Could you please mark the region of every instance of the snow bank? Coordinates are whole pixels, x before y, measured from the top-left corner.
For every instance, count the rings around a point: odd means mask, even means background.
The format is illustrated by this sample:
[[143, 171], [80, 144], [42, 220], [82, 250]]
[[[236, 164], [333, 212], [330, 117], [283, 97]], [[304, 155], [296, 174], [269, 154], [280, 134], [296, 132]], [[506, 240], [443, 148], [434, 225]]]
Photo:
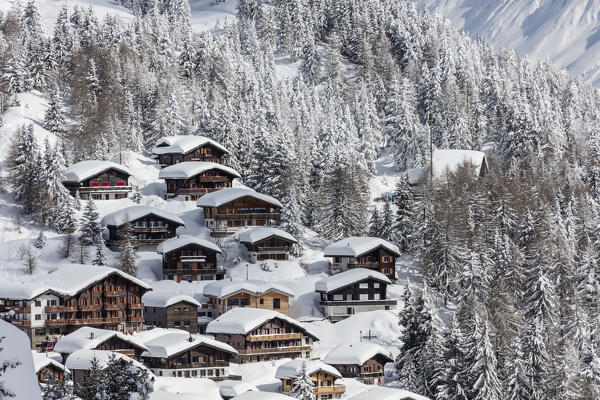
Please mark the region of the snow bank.
[[279, 201], [272, 197], [264, 194], [259, 193], [251, 189], [243, 188], [225, 188], [220, 190], [207, 194], [199, 198], [197, 202], [197, 207], [219, 207], [222, 205], [246, 196], [254, 198], [281, 208], [284, 206]]
[[157, 247], [157, 252], [161, 254], [165, 254], [191, 244], [195, 244], [199, 246], [213, 251], [220, 254], [222, 252], [218, 245], [208, 240], [202, 239], [201, 238], [189, 235], [181, 235], [174, 238], [169, 239], [161, 243]]
[[[227, 276], [235, 280], [242, 280], [246, 279], [253, 280], [258, 280], [268, 282], [277, 282], [285, 280], [291, 280], [303, 278], [307, 275], [297, 260], [292, 260], [285, 261], [281, 260], [265, 260], [255, 263], [242, 262], [228, 269]], [[279, 282], [287, 286], [287, 283]], [[314, 287], [310, 290], [315, 290]]]
[[199, 147], [209, 144], [225, 153], [229, 154], [231, 152], [217, 142], [205, 136], [187, 135], [181, 135], [177, 136], [169, 136], [160, 138], [152, 149], [152, 153], [157, 154], [169, 154], [174, 153], [181, 154], [185, 154]]
[[219, 387], [217, 383], [209, 379], [203, 378], [197, 378], [191, 379], [187, 378], [165, 377], [156, 377], [154, 384], [154, 391], [150, 396], [150, 400], [222, 400], [219, 391]]
[[241, 395], [246, 392], [253, 391], [259, 391], [254, 385], [243, 381], [229, 380], [225, 380], [219, 383], [219, 388], [221, 396], [225, 398], [225, 397], [230, 398]]
[[275, 377], [279, 379], [292, 379], [298, 376], [304, 364], [306, 365], [307, 374], [312, 375], [317, 372], [322, 371], [327, 373], [337, 378], [341, 378], [341, 375], [337, 369], [320, 361], [297, 358], [279, 366], [276, 371]]
[[29, 340], [26, 334], [7, 322], [0, 320], [0, 338], [4, 338], [0, 344], [0, 361], [8, 361], [21, 362], [16, 368], [7, 368], [2, 376], [2, 380], [8, 390], [14, 394], [16, 399], [32, 400], [41, 399], [41, 394], [35, 373], [34, 363]]
[[84, 326], [69, 334], [62, 336], [55, 345], [54, 351], [61, 353], [73, 353], [79, 350], [92, 350], [111, 338], [116, 337], [137, 347], [146, 350], [148, 349], [142, 344], [133, 339], [132, 335], [126, 335], [120, 332]]
[[392, 361], [390, 354], [385, 348], [377, 344], [370, 342], [354, 342], [350, 343], [341, 343], [331, 350], [323, 360], [323, 363], [335, 365], [362, 365], [368, 360], [379, 354], [390, 359], [387, 361]]
[[384, 275], [380, 272], [363, 268], [356, 268], [328, 277], [319, 281], [315, 285], [315, 290], [319, 292], [330, 292], [353, 284], [368, 279], [373, 279], [386, 284], [391, 284], [391, 281]]
[[198, 307], [201, 307], [201, 303], [200, 303], [194, 298], [188, 295], [180, 294], [175, 294], [168, 292], [163, 292], [154, 291], [147, 293], [142, 296], [142, 302], [144, 306], [151, 307], [159, 307], [163, 308], [184, 301], [192, 304]]
[[191, 161], [189, 162], [183, 162], [168, 166], [161, 170], [159, 174], [159, 179], [188, 179], [204, 172], [212, 170], [219, 170], [237, 178], [241, 178], [241, 176], [238, 172], [231, 168], [217, 163], [211, 162]]
[[367, 390], [361, 392], [355, 395], [348, 397], [348, 400], [371, 400], [375, 399], [380, 400], [430, 400], [423, 396], [402, 389], [398, 389], [386, 387], [372, 387]]
[[350, 237], [331, 244], [325, 248], [324, 253], [326, 257], [342, 256], [347, 257], [358, 257], [375, 249], [381, 246], [398, 256], [400, 255], [400, 251], [397, 246], [383, 239], [371, 237]]
[[441, 149], [433, 151], [433, 172], [434, 178], [443, 177], [447, 171], [456, 172], [460, 166], [466, 163], [474, 164], [474, 172], [477, 176], [485, 160], [485, 153], [479, 151], [467, 150]]
[[240, 243], [246, 243], [253, 244], [261, 241], [271, 237], [279, 237], [290, 241], [295, 243], [298, 241], [290, 234], [280, 229], [268, 227], [256, 227], [258, 228], [249, 229], [239, 232], [238, 236]]
[[141, 205], [137, 205], [124, 208], [107, 215], [102, 220], [102, 224], [106, 226], [119, 226], [129, 221], [133, 221], [151, 214], [177, 224], [185, 226], [185, 222], [177, 216], [169, 212], [152, 207]]
[[86, 180], [110, 169], [114, 169], [131, 176], [133, 173], [127, 168], [111, 161], [91, 160], [87, 160], [76, 163], [67, 168], [63, 173], [63, 182], [80, 182]]
[[223, 351], [235, 355], [239, 354], [234, 348], [224, 343], [204, 335], [183, 335], [179, 333], [171, 332], [155, 338], [145, 343], [149, 350], [141, 354], [145, 357], [162, 358], [166, 358], [202, 345]]
[[250, 391], [235, 397], [230, 400], [289, 400], [291, 397], [278, 393], [267, 392], [259, 391]]
[[247, 292], [256, 295], [260, 295], [271, 291], [275, 291], [291, 297], [293, 297], [294, 293], [284, 286], [279, 284], [270, 283], [257, 280], [238, 281], [224, 280], [219, 280], [206, 285], [203, 292], [205, 296], [221, 298], [230, 296], [239, 292]]

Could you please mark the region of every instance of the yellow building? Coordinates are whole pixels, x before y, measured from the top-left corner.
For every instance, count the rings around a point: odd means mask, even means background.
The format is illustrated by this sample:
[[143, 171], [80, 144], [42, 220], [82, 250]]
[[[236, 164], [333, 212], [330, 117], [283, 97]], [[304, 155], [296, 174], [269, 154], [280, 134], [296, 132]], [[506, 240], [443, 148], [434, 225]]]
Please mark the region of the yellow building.
[[217, 317], [234, 308], [241, 307], [246, 307], [264, 309], [276, 311], [285, 315], [289, 315], [289, 301], [293, 294], [288, 288], [282, 285], [262, 281], [250, 280], [242, 281], [220, 280], [204, 286], [203, 294], [209, 299], [210, 307], [215, 309]]
[[301, 372], [303, 365], [306, 364], [306, 373], [310, 376], [314, 386], [313, 392], [316, 396], [316, 400], [332, 399], [339, 398], [345, 393], [346, 389], [344, 385], [335, 384], [336, 379], [343, 378], [337, 369], [320, 361], [302, 359], [298, 358], [281, 365], [277, 370], [275, 377], [282, 381], [282, 392], [287, 393], [292, 391], [296, 379]]

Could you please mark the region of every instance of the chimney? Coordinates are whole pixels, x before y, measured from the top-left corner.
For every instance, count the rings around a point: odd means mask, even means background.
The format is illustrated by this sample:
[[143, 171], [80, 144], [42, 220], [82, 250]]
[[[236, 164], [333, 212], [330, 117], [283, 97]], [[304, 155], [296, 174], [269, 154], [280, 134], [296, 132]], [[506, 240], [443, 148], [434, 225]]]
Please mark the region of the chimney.
[[194, 340], [191, 333], [189, 335], [188, 342], [190, 342], [190, 343], [194, 341]]
[[90, 332], [90, 338], [91, 340], [94, 339], [94, 332]]

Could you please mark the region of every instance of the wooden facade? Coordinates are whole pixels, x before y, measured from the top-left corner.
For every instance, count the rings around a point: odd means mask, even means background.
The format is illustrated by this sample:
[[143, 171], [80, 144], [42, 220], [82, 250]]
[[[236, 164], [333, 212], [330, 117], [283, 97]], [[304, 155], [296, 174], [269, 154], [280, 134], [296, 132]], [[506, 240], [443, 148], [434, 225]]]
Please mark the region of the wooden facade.
[[194, 334], [198, 332], [198, 306], [186, 301], [181, 301], [166, 307], [145, 307], [144, 317], [146, 325], [164, 328], [171, 328], [182, 329]]
[[[187, 161], [204, 161], [209, 162], [222, 163], [223, 159], [225, 153], [221, 150], [209, 143], [206, 143], [184, 154], [180, 153], [174, 153], [160, 154], [155, 156], [161, 166], [164, 167]], [[164, 144], [165, 148], [169, 146], [168, 144]], [[160, 144], [156, 147], [162, 147]]]
[[167, 187], [167, 199], [173, 198], [181, 196], [186, 200], [196, 201], [200, 197], [206, 194], [214, 191], [232, 186], [232, 182], [235, 176], [219, 169], [215, 168], [198, 174], [187, 179], [165, 179]]
[[[382, 246], [378, 247], [357, 257], [351, 257], [347, 262], [346, 269], [359, 268], [363, 268], [375, 270], [385, 275], [394, 282], [396, 279], [395, 262], [396, 264], [396, 255]], [[340, 256], [336, 256], [332, 258], [334, 267], [343, 263], [345, 258]]]
[[231, 295], [218, 298], [209, 296], [209, 305], [215, 308], [218, 317], [233, 308], [242, 307], [248, 307], [272, 310], [289, 316], [289, 295], [280, 292], [275, 290], [271, 290], [264, 293], [257, 294], [242, 290]]
[[385, 364], [392, 361], [391, 358], [382, 354], [376, 354], [361, 365], [357, 364], [330, 364], [339, 371], [344, 378], [353, 378], [365, 384], [378, 384], [382, 383]]
[[[144, 318], [141, 297], [148, 289], [141, 286], [130, 280], [126, 279], [119, 274], [113, 273], [102, 279], [94, 282], [71, 297], [58, 294], [52, 294], [44, 293], [32, 299], [18, 300], [0, 298], [0, 312], [14, 311], [13, 317], [7, 321], [12, 323], [28, 334], [33, 349], [49, 337], [58, 337], [72, 332], [83, 326], [87, 326], [124, 332], [135, 331], [141, 331]], [[47, 300], [51, 294], [53, 300]]]
[[251, 262], [255, 262], [267, 260], [289, 260], [289, 255], [295, 243], [288, 239], [277, 236], [272, 236], [270, 237], [255, 243], [242, 243], [247, 248]]
[[[137, 246], [152, 247], [168, 239], [176, 236], [176, 230], [181, 224], [159, 216], [150, 213], [142, 217], [130, 221], [136, 238]], [[107, 243], [108, 247], [116, 248], [121, 238], [119, 235], [121, 226], [108, 225], [109, 237]]]
[[263, 200], [248, 196], [244, 196], [232, 201], [224, 204], [218, 207], [203, 207], [206, 226], [212, 230], [213, 234], [217, 233], [232, 233], [239, 229], [244, 227], [269, 226], [279, 226], [280, 220], [281, 208]]
[[[317, 400], [337, 398], [341, 397], [346, 391], [345, 385], [335, 384], [336, 377], [327, 372], [322, 370], [318, 370], [311, 374], [310, 376], [314, 386], [313, 392], [315, 395]], [[281, 379], [282, 383], [282, 391], [287, 394], [291, 392], [294, 386], [295, 380], [293, 377], [288, 379]]]
[[74, 197], [78, 191], [81, 199], [87, 199], [91, 196], [95, 200], [103, 200], [127, 198], [132, 189], [128, 182], [129, 174], [116, 169], [109, 169], [105, 171], [80, 182], [72, 182], [68, 181], [62, 182]]
[[64, 383], [65, 377], [65, 371], [61, 368], [54, 364], [50, 363], [39, 370], [36, 374], [38, 378], [38, 382], [43, 383], [52, 382], [61, 384]]
[[165, 279], [174, 280], [178, 282], [185, 281], [210, 280], [220, 280], [224, 278], [225, 271], [217, 266], [217, 252], [211, 249], [202, 246], [196, 243], [191, 243], [182, 247], [163, 254], [163, 276]]
[[278, 318], [272, 318], [259, 326], [244, 334], [214, 333], [215, 338], [220, 341], [228, 344], [237, 350], [239, 354], [234, 361], [237, 363], [246, 363], [276, 360], [286, 358], [309, 358], [311, 353], [313, 337], [300, 327], [289, 322]]

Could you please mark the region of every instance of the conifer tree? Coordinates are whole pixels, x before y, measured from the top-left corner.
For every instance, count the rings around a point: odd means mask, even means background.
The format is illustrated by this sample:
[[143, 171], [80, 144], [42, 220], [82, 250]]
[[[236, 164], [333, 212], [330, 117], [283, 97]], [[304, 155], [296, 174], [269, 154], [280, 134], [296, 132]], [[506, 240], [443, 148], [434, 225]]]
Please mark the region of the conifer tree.
[[119, 246], [118, 268], [122, 271], [135, 277], [137, 272], [136, 257], [136, 240], [134, 234], [132, 225], [128, 222], [123, 225], [120, 229], [118, 235], [120, 239]]
[[401, 251], [407, 251], [412, 249], [414, 230], [414, 198], [412, 189], [407, 176], [404, 175], [400, 177], [394, 193], [395, 203], [397, 207], [396, 216], [393, 227], [394, 233], [393, 241], [397, 244]]
[[74, 390], [75, 395], [82, 400], [92, 400], [103, 399], [106, 394], [105, 387], [105, 379], [99, 361], [95, 356], [90, 361], [90, 367], [88, 371], [88, 375], [84, 377], [83, 381], [75, 385]]
[[504, 385], [504, 393], [503, 397], [508, 400], [526, 400], [531, 398], [530, 387], [528, 377], [528, 373], [524, 359], [520, 338], [516, 336], [511, 345], [511, 354], [507, 361], [505, 368], [506, 370], [506, 379]]
[[101, 224], [99, 214], [96, 206], [91, 196], [90, 196], [84, 208], [81, 219], [79, 229], [81, 233], [80, 239], [83, 245], [89, 246], [97, 243], [101, 235], [103, 228]]
[[369, 236], [372, 237], [381, 237], [382, 233], [381, 218], [379, 213], [379, 209], [376, 205], [373, 209], [369, 225]]
[[43, 231], [40, 231], [38, 235], [33, 244], [35, 248], [40, 249], [44, 248], [46, 244], [46, 236], [45, 236]]
[[381, 238], [388, 241], [393, 241], [394, 229], [394, 220], [393, 213], [390, 202], [386, 201], [383, 208], [383, 212], [381, 224]]
[[44, 119], [44, 127], [49, 131], [57, 136], [61, 141], [61, 146], [64, 150], [65, 144], [65, 138], [66, 132], [65, 121], [62, 108], [58, 86], [57, 85], [50, 94], [48, 108], [46, 111]]
[[40, 387], [42, 394], [42, 400], [75, 400], [75, 397], [73, 395], [73, 388], [67, 381], [66, 377], [61, 381], [56, 381], [50, 378], [51, 377], [46, 377], [43, 383], [40, 383]]
[[306, 361], [305, 363], [304, 361], [300, 370], [294, 380], [293, 388], [290, 392], [290, 396], [297, 399], [304, 400], [314, 400], [317, 398], [313, 392], [315, 386], [310, 376], [307, 371]]

